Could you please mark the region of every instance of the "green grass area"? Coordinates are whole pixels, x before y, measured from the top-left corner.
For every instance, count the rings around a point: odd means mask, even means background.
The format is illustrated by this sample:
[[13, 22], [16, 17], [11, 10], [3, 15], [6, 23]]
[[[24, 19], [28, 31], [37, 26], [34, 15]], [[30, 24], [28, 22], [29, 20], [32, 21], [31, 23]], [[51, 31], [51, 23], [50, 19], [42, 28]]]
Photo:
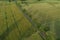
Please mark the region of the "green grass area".
[[[35, 21], [37, 24], [41, 24], [42, 25], [42, 30], [44, 27], [49, 26], [50, 27], [50, 33], [49, 32], [47, 32], [48, 33], [48, 35], [51, 35], [52, 38], [52, 40], [55, 40], [54, 37], [55, 36], [59, 38], [59, 36], [58, 36], [60, 32], [58, 32], [59, 31], [59, 23], [58, 20], [60, 21], [59, 19], [60, 19], [60, 11], [59, 10], [60, 10], [60, 3], [59, 2], [41, 2], [41, 3], [33, 3], [28, 5], [22, 5], [24, 10], [25, 9], [27, 13], [32, 18], [33, 21]], [[56, 26], [56, 25], [58, 25]], [[50, 34], [50, 33], [52, 33]], [[55, 35], [56, 34], [56, 35]], [[51, 40], [51, 39], [50, 40]]]
[[[31, 23], [26, 19], [22, 13], [23, 12], [20, 12], [16, 5], [13, 3], [14, 4], [11, 3], [7, 4], [3, 3], [5, 4], [1, 3], [2, 6], [0, 6], [0, 13], [1, 11], [0, 15], [1, 13], [0, 18], [0, 22], [1, 20], [0, 25], [0, 34], [1, 38], [0, 39], [2, 40], [6, 40], [4, 39], [8, 40], [17, 40], [21, 37], [20, 36], [24, 35], [22, 34], [26, 32], [26, 30], [27, 30], [31, 27]], [[16, 38], [17, 39], [15, 39], [15, 38]]]
[[[45, 32], [47, 36], [46, 37], [43, 33], [43, 37], [48, 39], [45, 40], [55, 40], [56, 36], [58, 39], [60, 37], [59, 32], [60, 34], [59, 30], [60, 24], [59, 26], [60, 22], [60, 3], [56, 2], [52, 3], [54, 2], [38, 2], [34, 3], [22, 4], [19, 2], [17, 2], [17, 4], [14, 2], [7, 2], [9, 1], [6, 2], [2, 2], [4, 1], [0, 2], [0, 40], [43, 40], [40, 34], [40, 30], [41, 31]], [[35, 26], [36, 23], [37, 26]], [[22, 9], [21, 7], [22, 5]], [[49, 28], [51, 29], [48, 29]]]

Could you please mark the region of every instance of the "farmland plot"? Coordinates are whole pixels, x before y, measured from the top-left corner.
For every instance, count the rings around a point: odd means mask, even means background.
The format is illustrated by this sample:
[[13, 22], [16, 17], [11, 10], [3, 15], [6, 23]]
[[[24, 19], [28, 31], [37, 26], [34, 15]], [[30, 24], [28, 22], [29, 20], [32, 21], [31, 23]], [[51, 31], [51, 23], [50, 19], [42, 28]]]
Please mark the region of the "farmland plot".
[[0, 40], [19, 40], [23, 38], [21, 37], [25, 35], [24, 34], [27, 30], [28, 29], [31, 27], [31, 23], [26, 19], [22, 13], [23, 12], [20, 12], [16, 5], [11, 3], [7, 4], [3, 3], [5, 4], [1, 3], [2, 6], [0, 8], [0, 15], [1, 13], [0, 18], [0, 22], [1, 20], [0, 25]]
[[[57, 40], [59, 40], [59, 36], [60, 38], [59, 33], [60, 33], [59, 30], [60, 24], [59, 26], [60, 22], [59, 24], [60, 20], [60, 10], [59, 12], [60, 9], [60, 5], [59, 7], [60, 3], [49, 3], [51, 2], [47, 3], [49, 2], [45, 3], [47, 2], [43, 3], [45, 2], [41, 3], [43, 2], [39, 3], [33, 3], [26, 5], [27, 4], [22, 4], [22, 6], [19, 4], [21, 3], [19, 2], [16, 3], [20, 3], [18, 4], [13, 3], [15, 2], [9, 2], [11, 3], [7, 2], [2, 3], [4, 2], [0, 2], [0, 6], [1, 4], [0, 9], [0, 40], [45, 40], [41, 37], [40, 33], [42, 33], [39, 31], [42, 31], [46, 33], [47, 35], [48, 36], [42, 35], [44, 38], [47, 38], [47, 40], [55, 40], [56, 36], [57, 38]], [[32, 24], [35, 23], [37, 26], [36, 27]], [[22, 7], [22, 8], [18, 8], [21, 7]], [[26, 11], [26, 16], [25, 14]]]
[[[50, 31], [46, 33], [48, 34], [46, 35], [50, 35], [50, 37], [53, 38], [49, 40], [55, 40], [55, 35], [58, 39], [56, 40], [59, 40], [59, 35], [58, 37], [59, 33], [58, 31], [59, 29], [59, 22], [57, 21], [60, 21], [60, 10], [59, 12], [60, 8], [60, 3], [58, 2], [52, 3], [54, 2], [49, 3], [51, 2], [44, 2], [46, 3], [42, 2], [44, 3], [40, 2], [42, 3], [35, 3], [34, 5], [34, 3], [27, 5], [22, 6], [24, 10], [25, 10], [32, 20], [36, 22], [38, 26], [38, 23], [40, 25], [41, 23], [41, 29], [43, 29], [48, 26], [49, 28], [50, 26]], [[56, 24], [56, 22], [57, 22], [57, 23]], [[56, 27], [56, 25], [57, 25], [57, 26]], [[49, 32], [50, 32], [51, 33], [49, 33]]]

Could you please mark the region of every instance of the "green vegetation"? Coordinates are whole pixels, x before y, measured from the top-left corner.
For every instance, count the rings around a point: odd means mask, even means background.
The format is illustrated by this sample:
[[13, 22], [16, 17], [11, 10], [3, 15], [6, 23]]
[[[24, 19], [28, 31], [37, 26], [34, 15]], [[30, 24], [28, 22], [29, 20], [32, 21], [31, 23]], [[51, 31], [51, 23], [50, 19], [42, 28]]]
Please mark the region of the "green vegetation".
[[[60, 31], [59, 33], [60, 27], [59, 29], [60, 25], [59, 26], [60, 22], [60, 3], [58, 2], [47, 2], [49, 1], [42, 2], [40, 2], [44, 0], [33, 0], [33, 3], [32, 0], [10, 0], [6, 1], [7, 0], [4, 1], [0, 1], [0, 40], [60, 40]], [[24, 2], [23, 2], [21, 1], [26, 1]], [[29, 2], [25, 2], [27, 1]]]

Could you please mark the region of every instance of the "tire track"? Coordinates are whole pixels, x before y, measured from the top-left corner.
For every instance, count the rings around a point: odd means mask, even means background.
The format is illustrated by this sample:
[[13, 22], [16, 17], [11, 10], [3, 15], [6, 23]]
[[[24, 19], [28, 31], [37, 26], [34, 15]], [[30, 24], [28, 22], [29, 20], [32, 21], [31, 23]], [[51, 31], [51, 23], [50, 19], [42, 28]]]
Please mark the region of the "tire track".
[[[7, 23], [8, 16], [7, 18], [8, 14], [7, 16], [8, 13], [6, 13], [7, 9], [6, 11], [4, 10], [5, 11], [4, 16], [5, 16], [5, 20], [7, 28], [0, 36], [0, 40], [4, 40], [10, 33], [14, 28], [16, 28], [15, 24], [16, 25], [15, 23], [12, 23], [12, 25], [8, 27], [8, 21]], [[5, 7], [4, 8], [5, 10]], [[11, 14], [12, 14], [12, 13], [11, 12]], [[12, 15], [12, 17], [13, 17], [13, 16]]]
[[[23, 15], [31, 22], [32, 26], [33, 27], [37, 30], [35, 31], [39, 31], [36, 24], [27, 14], [28, 14], [26, 10], [22, 8], [22, 7], [21, 3], [20, 6], [17, 4], [16, 4], [20, 11], [22, 11]], [[47, 34], [44, 34], [45, 32], [41, 32], [41, 29], [39, 33], [41, 37], [43, 40], [46, 40], [46, 36], [43, 36]], [[28, 32], [27, 30], [26, 34]], [[32, 32], [31, 36], [33, 34]], [[44, 35], [41, 34], [43, 33]]]
[[[24, 32], [22, 36], [20, 33], [20, 37], [17, 38], [20, 40], [22, 40], [24, 34]], [[19, 9], [13, 8], [14, 10], [18, 10]], [[25, 20], [25, 18], [21, 13], [20, 16], [22, 15], [24, 18]], [[15, 3], [14, 5], [16, 6]]]
[[[18, 25], [19, 21], [21, 21], [23, 17], [16, 21], [15, 16], [15, 15], [11, 13], [15, 13], [14, 12], [11, 8], [10, 6], [11, 15], [14, 21], [15, 22], [11, 24], [2, 34], [1, 36], [0, 34], [0, 40], [5, 40], [5, 39], [10, 33], [13, 29], [17, 28], [19, 32], [19, 30]], [[7, 26], [7, 18], [8, 14], [7, 16], [8, 12], [6, 15], [6, 11], [5, 13], [6, 23]], [[20, 34], [21, 33], [19, 33], [19, 34]], [[20, 36], [19, 37], [20, 39]]]
[[[8, 24], [7, 20], [8, 16], [7, 18], [7, 13], [5, 11], [4, 15], [5, 17], [5, 21], [7, 29], [8, 31]], [[5, 40], [4, 39], [7, 34], [3, 36], [2, 34], [3, 37], [1, 37], [1, 40]], [[6, 34], [8, 32], [7, 30]], [[5, 7], [4, 6], [4, 8], [5, 8]]]

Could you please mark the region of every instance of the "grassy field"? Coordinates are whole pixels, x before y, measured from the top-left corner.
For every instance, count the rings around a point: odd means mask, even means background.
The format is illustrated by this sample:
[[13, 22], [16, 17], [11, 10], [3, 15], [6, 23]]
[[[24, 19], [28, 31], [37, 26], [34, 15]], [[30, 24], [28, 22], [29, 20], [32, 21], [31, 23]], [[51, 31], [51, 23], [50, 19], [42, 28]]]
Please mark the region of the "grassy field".
[[[38, 24], [41, 24], [42, 28], [47, 27], [45, 26], [49, 26], [50, 27], [50, 31], [52, 34], [51, 33], [52, 38], [53, 38], [56, 33], [56, 37], [60, 38], [59, 37], [58, 34], [59, 36], [60, 32], [59, 31], [58, 33], [59, 29], [60, 24], [59, 26], [60, 22], [59, 24], [60, 16], [60, 3], [58, 2], [42, 2], [40, 3], [31, 3], [33, 4], [23, 6], [23, 7], [26, 11], [27, 13], [32, 19], [34, 21]], [[54, 39], [52, 39], [52, 40], [56, 40]], [[50, 35], [48, 32], [47, 33]], [[58, 38], [57, 40], [59, 40]], [[56, 27], [56, 25], [57, 25], [57, 26]], [[51, 39], [50, 39], [50, 40], [51, 40]]]
[[[51, 29], [46, 32], [47, 36], [47, 40], [55, 40], [56, 36], [58, 39], [56, 40], [59, 40], [60, 38], [59, 39], [60, 35], [59, 28], [60, 27], [59, 23], [60, 25], [60, 5], [59, 7], [60, 3], [58, 2], [59, 3], [55, 2], [56, 3], [48, 2], [43, 2], [39, 3], [41, 2], [35, 3], [29, 3], [28, 5], [24, 4], [20, 5], [20, 2], [17, 2], [17, 4], [14, 2], [0, 2], [0, 40], [43, 40], [39, 34], [38, 33], [42, 30], [44, 32], [45, 32], [45, 28], [48, 27]], [[37, 25], [35, 28], [35, 23]], [[19, 7], [22, 6], [22, 8]], [[44, 35], [43, 36], [44, 38]]]
[[31, 27], [31, 23], [26, 19], [22, 13], [23, 12], [20, 12], [16, 5], [13, 3], [1, 3], [0, 10], [0, 40], [18, 40], [20, 36], [21, 37], [23, 34], [23, 33], [27, 32], [25, 31], [27, 30]]

